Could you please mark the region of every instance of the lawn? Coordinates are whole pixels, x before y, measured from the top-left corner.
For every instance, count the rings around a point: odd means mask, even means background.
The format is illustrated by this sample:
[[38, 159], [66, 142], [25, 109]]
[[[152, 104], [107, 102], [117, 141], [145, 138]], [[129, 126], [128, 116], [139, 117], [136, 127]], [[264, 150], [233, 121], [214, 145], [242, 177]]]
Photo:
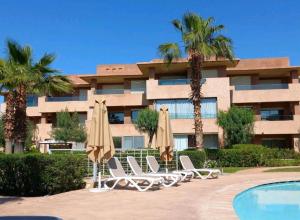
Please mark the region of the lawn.
[[233, 173], [237, 172], [241, 170], [248, 169], [245, 167], [224, 167], [223, 170], [224, 173]]
[[267, 170], [264, 172], [300, 172], [300, 167], [289, 167], [285, 168], [276, 168]]

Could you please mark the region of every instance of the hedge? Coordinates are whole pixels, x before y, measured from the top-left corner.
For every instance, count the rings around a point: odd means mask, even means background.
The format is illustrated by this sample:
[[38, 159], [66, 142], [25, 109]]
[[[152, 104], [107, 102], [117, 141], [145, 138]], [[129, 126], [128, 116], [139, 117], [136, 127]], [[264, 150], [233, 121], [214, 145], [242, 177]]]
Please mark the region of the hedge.
[[300, 165], [300, 154], [296, 153], [292, 150], [284, 149], [272, 148], [268, 148], [261, 145], [245, 144], [235, 145], [229, 149], [206, 149], [205, 151], [193, 150], [185, 150], [178, 153], [181, 155], [188, 155], [191, 159], [196, 167], [210, 166], [227, 167], [246, 167], [269, 166], [277, 166], [296, 165]]
[[11, 155], [0, 155], [0, 195], [17, 196], [39, 196], [59, 193], [83, 188], [85, 184], [83, 180], [85, 172], [85, 168], [81, 165], [83, 160], [82, 156], [76, 155], [58, 155], [36, 154], [13, 154]]

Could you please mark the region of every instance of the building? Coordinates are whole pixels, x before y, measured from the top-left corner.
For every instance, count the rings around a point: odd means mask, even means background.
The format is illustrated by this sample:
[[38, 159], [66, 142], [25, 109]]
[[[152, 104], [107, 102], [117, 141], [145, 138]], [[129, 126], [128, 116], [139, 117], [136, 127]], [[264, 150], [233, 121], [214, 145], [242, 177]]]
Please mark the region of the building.
[[[66, 94], [55, 97], [41, 97], [29, 96], [27, 112], [29, 118], [37, 124], [38, 139], [42, 141], [50, 139], [50, 132], [56, 121], [56, 113], [67, 108], [71, 112], [78, 112], [82, 123], [88, 125], [93, 109], [94, 100], [100, 97], [106, 99], [109, 113], [109, 118], [116, 147], [125, 149], [146, 147], [148, 139], [146, 135], [141, 133], [136, 130], [133, 122], [136, 118], [139, 110], [147, 107], [158, 109], [162, 105], [167, 105], [169, 108], [176, 149], [181, 149], [192, 147], [194, 142], [193, 117], [193, 106], [188, 100], [190, 92], [189, 79], [191, 74], [188, 65], [187, 60], [183, 59], [168, 66], [161, 60], [155, 60], [134, 64], [118, 64], [97, 66], [95, 74], [69, 75], [74, 87], [74, 94]], [[225, 60], [209, 60], [205, 62], [203, 73], [203, 89], [202, 112], [204, 136], [204, 146], [210, 148], [216, 148], [222, 146], [223, 140], [223, 133], [221, 128], [216, 125], [216, 118], [218, 110], [226, 110], [232, 105], [251, 108], [256, 112], [253, 143], [275, 146], [293, 148], [297, 151], [300, 134], [300, 94], [299, 73], [300, 67], [290, 66], [288, 58], [266, 58], [262, 59], [243, 59], [232, 62]], [[5, 108], [4, 102], [1, 106], [2, 112]]]

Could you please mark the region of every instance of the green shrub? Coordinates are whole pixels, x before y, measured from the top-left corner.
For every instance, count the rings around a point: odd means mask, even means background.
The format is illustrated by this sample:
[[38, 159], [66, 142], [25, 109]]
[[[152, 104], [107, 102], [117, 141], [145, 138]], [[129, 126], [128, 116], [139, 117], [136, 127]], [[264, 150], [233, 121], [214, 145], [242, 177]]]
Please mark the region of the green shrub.
[[195, 167], [196, 168], [202, 168], [204, 165], [205, 159], [206, 161], [206, 156], [204, 151], [201, 151], [193, 149], [189, 149], [182, 151], [178, 152], [179, 157], [180, 155], [184, 155], [189, 156], [189, 157], [193, 163], [193, 164]]
[[300, 164], [300, 160], [298, 159], [271, 159], [267, 161], [266, 166], [270, 167], [287, 166], [299, 166]]
[[84, 188], [84, 183], [83, 178], [85, 174], [85, 169], [82, 165], [83, 157], [78, 155], [57, 155], [35, 154], [15, 154], [11, 155], [0, 155], [0, 195], [19, 196], [38, 196], [51, 194], [55, 194], [72, 190]]

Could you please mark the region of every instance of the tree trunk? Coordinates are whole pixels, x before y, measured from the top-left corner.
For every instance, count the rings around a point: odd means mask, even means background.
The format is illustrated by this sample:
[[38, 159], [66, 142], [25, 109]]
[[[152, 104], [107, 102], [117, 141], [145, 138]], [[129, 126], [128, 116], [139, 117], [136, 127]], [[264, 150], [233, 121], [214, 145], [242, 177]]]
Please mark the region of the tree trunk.
[[27, 96], [26, 91], [26, 86], [24, 85], [20, 85], [17, 89], [16, 102], [16, 106], [15, 115], [18, 120], [15, 121], [15, 131], [14, 133], [16, 141], [16, 152], [23, 152], [26, 135], [27, 128], [26, 105], [26, 100]]
[[195, 147], [199, 149], [203, 149], [203, 126], [201, 118], [201, 87], [202, 87], [201, 83], [202, 75], [201, 71], [202, 65], [204, 61], [204, 57], [202, 55], [196, 54], [192, 54], [190, 58], [190, 61], [192, 73], [191, 80], [191, 85], [190, 83], [192, 93], [191, 94], [191, 99], [194, 107], [194, 111], [195, 141]]
[[151, 148], [154, 134], [149, 134], [149, 137], [148, 148]]
[[14, 92], [10, 91], [9, 91], [6, 97], [6, 110], [4, 118], [4, 126], [5, 144], [5, 152], [8, 154], [13, 153], [13, 146], [12, 148], [13, 142], [14, 129], [15, 117], [15, 96]]

